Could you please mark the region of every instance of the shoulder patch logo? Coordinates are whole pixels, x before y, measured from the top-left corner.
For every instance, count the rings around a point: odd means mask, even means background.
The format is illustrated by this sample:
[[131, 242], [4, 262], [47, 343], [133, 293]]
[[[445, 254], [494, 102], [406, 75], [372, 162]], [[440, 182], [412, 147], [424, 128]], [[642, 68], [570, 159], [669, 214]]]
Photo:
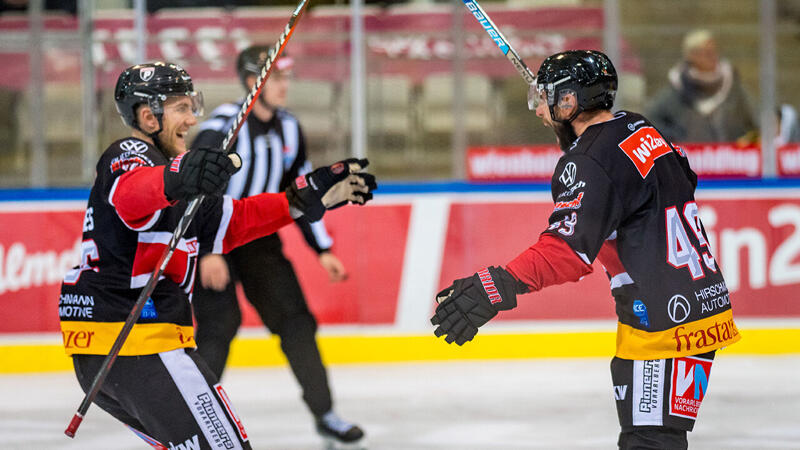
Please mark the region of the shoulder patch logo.
[[671, 152], [671, 148], [655, 128], [649, 126], [641, 128], [619, 143], [619, 147], [629, 158], [633, 162], [643, 179], [648, 175], [653, 166], [656, 159]]
[[568, 187], [572, 185], [575, 181], [576, 177], [576, 165], [573, 161], [566, 164], [566, 165], [559, 179], [564, 185]]
[[144, 142], [132, 139], [123, 141], [119, 144], [121, 149], [128, 152], [139, 153], [143, 153], [147, 150], [148, 146]]

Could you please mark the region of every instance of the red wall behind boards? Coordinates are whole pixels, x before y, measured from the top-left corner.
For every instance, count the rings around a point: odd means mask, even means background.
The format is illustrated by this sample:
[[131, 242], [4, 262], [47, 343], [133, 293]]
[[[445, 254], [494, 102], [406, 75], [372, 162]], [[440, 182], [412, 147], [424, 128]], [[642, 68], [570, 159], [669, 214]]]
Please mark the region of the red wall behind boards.
[[[298, 230], [292, 225], [281, 231], [287, 255], [293, 261], [310, 306], [321, 324], [368, 325], [394, 325], [403, 279], [413, 284], [420, 274], [402, 272], [409, 235], [412, 201], [425, 201], [426, 193], [401, 201], [338, 209], [325, 216], [328, 229], [334, 240], [334, 252], [343, 261], [351, 276], [344, 283], [330, 284], [313, 251], [306, 246]], [[800, 317], [800, 196], [789, 191], [753, 190], [698, 192], [700, 213], [716, 259], [724, 273], [737, 317]], [[53, 208], [54, 202], [30, 202], [23, 212], [0, 208], [0, 333], [58, 331], [58, 291], [63, 273], [78, 261], [78, 246], [83, 215], [82, 206]], [[482, 194], [480, 201], [471, 201], [469, 195], [452, 195], [445, 233], [437, 290], [446, 287], [453, 279], [467, 276], [485, 265], [503, 265], [537, 240], [553, 205], [541, 192], [509, 202], [507, 193]], [[501, 320], [555, 319], [614, 319], [614, 306], [602, 268], [597, 264], [594, 272], [579, 283], [570, 283], [521, 297], [518, 309], [502, 315]], [[245, 326], [258, 326], [258, 320], [251, 309], [244, 309]], [[433, 291], [429, 309], [419, 312], [426, 317], [433, 307]]]

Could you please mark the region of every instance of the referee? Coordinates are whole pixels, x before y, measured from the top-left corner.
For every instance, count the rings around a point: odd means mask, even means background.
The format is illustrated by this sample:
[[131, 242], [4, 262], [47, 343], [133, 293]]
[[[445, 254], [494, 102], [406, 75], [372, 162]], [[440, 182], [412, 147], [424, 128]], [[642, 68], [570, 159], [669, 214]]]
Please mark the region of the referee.
[[[316, 342], [317, 323], [309, 309], [292, 266], [283, 254], [281, 241], [277, 233], [253, 241], [223, 256], [209, 254], [200, 258], [200, 283], [195, 286], [193, 303], [197, 324], [196, 339], [199, 353], [220, 378], [226, 364], [230, 345], [241, 323], [241, 315], [236, 298], [235, 281], [240, 282], [248, 299], [270, 332], [280, 337], [281, 347], [303, 392], [303, 399], [315, 418], [317, 430], [323, 438], [334, 443], [351, 443], [359, 441], [365, 435], [359, 427], [340, 418], [334, 412], [326, 373]], [[281, 192], [295, 177], [311, 172], [311, 165], [307, 158], [304, 138], [298, 119], [284, 108], [290, 79], [293, 61], [285, 52], [276, 62], [270, 77], [238, 135], [234, 148], [242, 160], [242, 168], [230, 180], [226, 194], [237, 199], [265, 192]], [[334, 282], [344, 280], [348, 275], [341, 262], [330, 250], [332, 242], [322, 221], [311, 223], [302, 217], [296, 221], [310, 247], [317, 252], [320, 263]], [[219, 147], [242, 105], [241, 101], [218, 106], [212, 113], [210, 118], [201, 124], [192, 148]], [[251, 89], [267, 57], [273, 50], [263, 46], [251, 46], [240, 53], [237, 59], [237, 72], [247, 91]]]

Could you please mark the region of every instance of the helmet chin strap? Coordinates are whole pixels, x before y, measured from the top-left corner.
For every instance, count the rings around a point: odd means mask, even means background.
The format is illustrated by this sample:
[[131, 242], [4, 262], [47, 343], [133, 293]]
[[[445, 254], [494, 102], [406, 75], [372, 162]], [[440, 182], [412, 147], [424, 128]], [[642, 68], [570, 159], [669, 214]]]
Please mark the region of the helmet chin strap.
[[163, 130], [163, 114], [158, 114], [154, 116], [156, 116], [158, 123], [158, 128], [156, 131], [149, 133], [142, 129], [137, 122], [135, 125], [135, 128], [150, 138], [155, 146], [163, 155], [169, 159], [169, 155], [165, 151], [162, 146], [162, 144], [158, 136]]
[[555, 113], [555, 107], [550, 107], [551, 116], [553, 123], [553, 129], [556, 135], [561, 150], [566, 153], [572, 144], [578, 137], [572, 124], [573, 120], [582, 112], [582, 108], [578, 105], [568, 119], [557, 119]]

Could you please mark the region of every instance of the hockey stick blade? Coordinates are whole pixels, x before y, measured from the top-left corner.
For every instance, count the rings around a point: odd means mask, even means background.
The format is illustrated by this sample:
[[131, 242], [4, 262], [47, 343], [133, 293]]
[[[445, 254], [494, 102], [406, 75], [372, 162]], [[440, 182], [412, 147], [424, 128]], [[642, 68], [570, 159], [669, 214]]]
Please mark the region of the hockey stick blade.
[[535, 76], [521, 58], [483, 9], [475, 0], [463, 0], [464, 4], [474, 17], [484, 29], [522, 77], [529, 85], [535, 84]]
[[[167, 248], [156, 264], [156, 268], [143, 289], [97, 374], [79, 407], [65, 431], [68, 437], [73, 438], [87, 411], [100, 389], [130, 332], [134, 324], [138, 319], [147, 300], [152, 293], [159, 279], [165, 270], [180, 240], [184, 235], [197, 212], [205, 196], [201, 195], [191, 200], [179, 222], [170, 240]], [[262, 90], [271, 71], [274, 61], [279, 57], [307, 6], [309, 0], [300, 0], [284, 30], [276, 42], [272, 56], [267, 58], [255, 83], [245, 100], [223, 143], [224, 152], [230, 153], [230, 149], [239, 131], [254, 105], [254, 101]]]

